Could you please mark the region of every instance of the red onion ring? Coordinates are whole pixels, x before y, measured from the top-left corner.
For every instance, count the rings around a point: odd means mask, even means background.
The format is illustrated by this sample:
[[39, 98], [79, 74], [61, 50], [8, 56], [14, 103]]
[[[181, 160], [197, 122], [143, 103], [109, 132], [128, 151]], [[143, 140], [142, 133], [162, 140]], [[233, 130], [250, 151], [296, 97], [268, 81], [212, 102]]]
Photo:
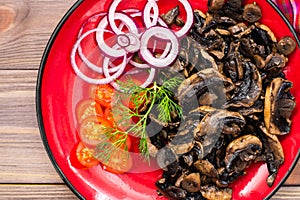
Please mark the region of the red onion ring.
[[[108, 21], [110, 26], [115, 34], [120, 34], [125, 33], [118, 29], [118, 28], [115, 23], [115, 19], [118, 19], [125, 23], [125, 24], [129, 29], [131, 33], [134, 33], [138, 35], [138, 32], [137, 27], [134, 21], [128, 16], [124, 14], [117, 12], [116, 13], [116, 9], [118, 5], [122, 0], [114, 0], [110, 6], [108, 12]], [[122, 17], [118, 17], [118, 14], [122, 14]]]
[[147, 64], [143, 63], [138, 63], [132, 60], [130, 60], [129, 63], [134, 67], [141, 69], [148, 69], [151, 67]]
[[[73, 47], [71, 53], [71, 64], [76, 75], [78, 76], [85, 81], [92, 84], [107, 84], [111, 82], [115, 79], [119, 77], [123, 72], [126, 66], [127, 62], [127, 57], [125, 53], [124, 55], [123, 62], [119, 65], [114, 67], [114, 69], [118, 69], [112, 76], [105, 78], [97, 79], [91, 78], [86, 75], [80, 71], [76, 62], [76, 54], [79, 45], [82, 40], [83, 39], [89, 34], [99, 31], [99, 29], [92, 29], [83, 34], [76, 42]], [[103, 71], [104, 73], [106, 69], [108, 73], [109, 68], [105, 69], [103, 67]], [[98, 73], [102, 74], [99, 69], [101, 69], [97, 67]]]
[[[148, 63], [155, 67], [156, 67], [160, 68], [169, 66], [176, 59], [179, 52], [179, 43], [177, 38], [175, 34], [169, 29], [163, 27], [157, 26], [155, 26], [150, 28], [145, 31], [141, 38], [141, 45], [140, 54], [143, 59]], [[171, 43], [171, 48], [168, 55], [166, 57], [162, 58], [158, 58], [154, 57], [152, 53], [149, 51], [148, 47], [148, 43], [151, 37], [153, 36], [157, 36], [157, 34], [161, 34], [165, 36], [164, 37], [169, 39]]]
[[[99, 73], [103, 73], [103, 71], [102, 66], [98, 66], [91, 62], [90, 61], [84, 54], [82, 51], [81, 45], [79, 43], [77, 51], [79, 56], [84, 63], [92, 70]], [[78, 39], [82, 40], [81, 41], [87, 36], [91, 33], [95, 32], [93, 31], [88, 34], [87, 34], [80, 39], [82, 31], [82, 28], [79, 33], [79, 37]], [[109, 69], [110, 74], [111, 73], [115, 72], [119, 70], [117, 67], [112, 67], [114, 68]], [[116, 49], [118, 48], [118, 45], [115, 45], [111, 48]], [[120, 23], [119, 28], [121, 28], [125, 25]], [[112, 31], [106, 30], [104, 31], [112, 33]], [[88, 32], [87, 30], [86, 34]], [[89, 30], [90, 31], [93, 29]]]
[[125, 50], [130, 53], [133, 53], [139, 51], [140, 47], [140, 41], [138, 36], [132, 33], [126, 33], [126, 35], [129, 39], [129, 46], [125, 47]]
[[189, 0], [177, 0], [183, 5], [187, 15], [185, 23], [183, 27], [179, 30], [175, 32], [175, 35], [179, 38], [180, 38], [186, 35], [192, 26], [194, 22], [194, 17], [193, 13], [194, 13], [192, 8], [189, 2], [187, 1]]
[[[156, 4], [155, 0], [148, 0], [148, 1], [144, 8], [143, 13], [143, 20], [146, 27], [149, 28], [153, 26], [157, 25], [158, 20], [159, 16], [159, 9], [157, 3]], [[151, 15], [151, 9], [153, 9], [153, 15]], [[151, 22], [151, 17], [153, 18]]]
[[[120, 56], [124, 55], [125, 51], [124, 49], [116, 49], [111, 47], [106, 44], [104, 37], [104, 33], [108, 25], [107, 16], [105, 16], [99, 23], [97, 28], [101, 30], [99, 31], [97, 31], [96, 34], [96, 40], [99, 47], [102, 51], [102, 52], [108, 56], [113, 57], [122, 57]], [[116, 13], [119, 17], [121, 16], [120, 13]]]

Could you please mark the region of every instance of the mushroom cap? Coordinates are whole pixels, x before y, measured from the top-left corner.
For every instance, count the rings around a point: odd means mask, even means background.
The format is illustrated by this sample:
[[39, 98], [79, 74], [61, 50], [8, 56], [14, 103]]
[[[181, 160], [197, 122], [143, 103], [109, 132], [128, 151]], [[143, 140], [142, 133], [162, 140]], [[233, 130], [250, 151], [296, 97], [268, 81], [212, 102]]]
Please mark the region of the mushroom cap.
[[226, 155], [224, 161], [225, 159], [226, 170], [230, 172], [234, 170], [234, 171], [238, 172], [242, 171], [249, 165], [251, 161], [255, 160], [258, 155], [262, 152], [262, 143], [259, 138], [253, 135], [244, 135], [230, 142], [226, 149]]
[[266, 90], [264, 108], [264, 119], [265, 125], [270, 134], [280, 135], [284, 135], [290, 132], [291, 121], [290, 119], [292, 112], [295, 108], [295, 104], [294, 97], [290, 95], [289, 91], [292, 86], [292, 82], [289, 81], [282, 78], [274, 78]]
[[184, 177], [181, 183], [182, 188], [188, 191], [189, 192], [196, 192], [200, 191], [201, 182], [200, 178], [200, 174], [198, 173], [192, 173]]

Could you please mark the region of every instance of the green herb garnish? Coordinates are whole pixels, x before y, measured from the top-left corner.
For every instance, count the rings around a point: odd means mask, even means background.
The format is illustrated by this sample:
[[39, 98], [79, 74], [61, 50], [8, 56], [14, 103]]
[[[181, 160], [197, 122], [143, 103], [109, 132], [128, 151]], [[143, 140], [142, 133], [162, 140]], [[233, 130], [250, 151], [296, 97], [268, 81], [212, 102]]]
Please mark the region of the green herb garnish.
[[[129, 127], [127, 131], [123, 131], [116, 129], [112, 130], [108, 128], [106, 135], [108, 139], [112, 139], [112, 142], [108, 140], [97, 145], [96, 152], [100, 152], [95, 156], [99, 159], [104, 161], [109, 159], [111, 152], [125, 145], [129, 134], [134, 136], [140, 138], [139, 145], [139, 149], [144, 158], [149, 161], [150, 157], [148, 147], [148, 142], [146, 129], [149, 116], [156, 108], [155, 113], [158, 113], [158, 120], [164, 123], [170, 123], [172, 120], [172, 113], [176, 113], [180, 119], [182, 115], [182, 109], [174, 99], [174, 93], [172, 92], [181, 82], [183, 78], [177, 77], [173, 77], [163, 82], [162, 85], [158, 85], [155, 81], [152, 86], [147, 88], [143, 88], [135, 84], [130, 81], [119, 83], [124, 93], [119, 95], [121, 97], [116, 99], [120, 99], [125, 97], [122, 95], [126, 94], [131, 96], [130, 100], [134, 106], [131, 109], [127, 107], [120, 102], [117, 102], [117, 105], [121, 105], [121, 109], [117, 110], [124, 116], [122, 122], [133, 118], [138, 119], [136, 123], [132, 124], [129, 124]], [[117, 138], [111, 138], [113, 137], [119, 137]]]

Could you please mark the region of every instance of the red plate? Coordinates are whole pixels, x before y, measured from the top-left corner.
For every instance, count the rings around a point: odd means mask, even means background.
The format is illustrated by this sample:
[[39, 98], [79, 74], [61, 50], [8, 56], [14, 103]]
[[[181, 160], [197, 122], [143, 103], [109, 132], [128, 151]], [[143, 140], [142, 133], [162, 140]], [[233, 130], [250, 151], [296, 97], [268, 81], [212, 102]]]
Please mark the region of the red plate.
[[[41, 135], [46, 149], [51, 160], [56, 169], [66, 183], [77, 196], [82, 199], [164, 199], [157, 196], [154, 183], [161, 176], [161, 171], [152, 168], [140, 161], [134, 163], [135, 168], [147, 169], [147, 173], [130, 173], [119, 175], [112, 174], [102, 170], [101, 166], [88, 169], [83, 169], [76, 166], [73, 161], [73, 155], [75, 145], [79, 140], [77, 135], [75, 115], [75, 105], [81, 99], [85, 98], [84, 88], [88, 85], [74, 75], [75, 74], [70, 64], [70, 55], [73, 45], [76, 41], [79, 29], [88, 18], [96, 13], [106, 11], [112, 0], [85, 0], [83, 1], [78, 1], [69, 11], [61, 21], [54, 32], [46, 48], [41, 64], [37, 85], [37, 113]], [[268, 187], [265, 180], [268, 174], [267, 168], [265, 164], [256, 164], [251, 166], [247, 171], [247, 175], [237, 180], [233, 185], [233, 199], [261, 199], [271, 197], [278, 189], [288, 176], [297, 162], [299, 157], [300, 135], [300, 127], [299, 123], [293, 123], [291, 133], [284, 137], [280, 137], [285, 155], [285, 162], [280, 168], [275, 182], [272, 187]], [[255, 0], [261, 6], [263, 14], [262, 22], [271, 28], [278, 38], [287, 35], [294, 37], [296, 35], [281, 13], [276, 9], [272, 3], [264, 0]], [[300, 112], [298, 111], [300, 103], [300, 81], [298, 77], [300, 73], [300, 51], [298, 47], [294, 53], [290, 56], [286, 72], [287, 78], [295, 83], [291, 92], [296, 98], [297, 106], [293, 116], [293, 121], [296, 122], [300, 120]], [[124, 0], [118, 9], [127, 8], [136, 8], [141, 9], [147, 0]], [[192, 7], [206, 12], [207, 0], [190, 0]], [[167, 1], [159, 0], [160, 10], [167, 10], [177, 4], [177, 0], [171, 0]]]

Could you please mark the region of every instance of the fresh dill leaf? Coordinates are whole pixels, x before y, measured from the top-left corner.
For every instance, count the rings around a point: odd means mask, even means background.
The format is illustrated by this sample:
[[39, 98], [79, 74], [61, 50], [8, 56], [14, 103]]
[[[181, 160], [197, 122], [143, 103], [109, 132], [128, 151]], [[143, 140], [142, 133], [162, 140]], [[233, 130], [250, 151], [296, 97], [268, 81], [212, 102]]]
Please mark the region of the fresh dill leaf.
[[[126, 98], [132, 102], [133, 108], [129, 108], [124, 105], [119, 109], [117, 109], [120, 115], [127, 119], [135, 117], [138, 119], [137, 122], [129, 124], [129, 128], [125, 131], [122, 131], [117, 129], [114, 131], [108, 130], [107, 135], [112, 135], [111, 137], [118, 135], [123, 136], [115, 139], [109, 138], [114, 141], [110, 145], [105, 142], [97, 146], [98, 152], [97, 156], [100, 160], [104, 160], [109, 159], [110, 154], [115, 150], [125, 144], [129, 134], [140, 138], [139, 145], [139, 149], [144, 158], [149, 161], [150, 157], [148, 144], [147, 139], [148, 135], [146, 130], [148, 117], [155, 108], [158, 112], [158, 119], [164, 123], [168, 123], [172, 121], [172, 116], [175, 112], [178, 117], [182, 117], [182, 110], [181, 108], [174, 99], [174, 94], [172, 91], [182, 82], [182, 78], [178, 77], [174, 77], [164, 81], [162, 85], [158, 85], [155, 81], [151, 87], [145, 88], [139, 86], [133, 83], [133, 81], [119, 82], [118, 83], [122, 92], [117, 99], [119, 101]], [[116, 102], [116, 105], [123, 104], [120, 102]]]
[[176, 77], [173, 77], [164, 81], [162, 85], [162, 87], [163, 87], [169, 90], [169, 91], [173, 91], [177, 86], [179, 86], [180, 83], [184, 80], [183, 77], [178, 76], [174, 76]]

